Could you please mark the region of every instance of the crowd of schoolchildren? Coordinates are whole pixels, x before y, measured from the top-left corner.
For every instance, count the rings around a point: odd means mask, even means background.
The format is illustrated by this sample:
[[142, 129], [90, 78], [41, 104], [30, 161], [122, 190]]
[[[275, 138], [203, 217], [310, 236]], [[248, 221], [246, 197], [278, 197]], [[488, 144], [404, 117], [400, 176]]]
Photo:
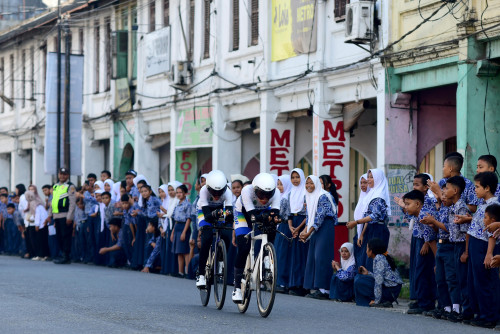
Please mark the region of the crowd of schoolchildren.
[[[408, 314], [423, 314], [436, 318], [483, 327], [495, 327], [500, 317], [500, 284], [498, 268], [500, 264], [500, 187], [496, 174], [497, 160], [491, 155], [481, 156], [477, 163], [477, 174], [472, 182], [460, 175], [464, 157], [455, 152], [446, 156], [443, 165], [443, 179], [436, 183], [429, 174], [415, 174], [412, 190], [402, 197], [393, 199], [401, 208], [412, 231], [410, 261], [410, 302]], [[344, 243], [339, 250], [334, 249], [338, 197], [334, 183], [328, 175], [306, 177], [301, 169], [296, 168], [288, 175], [275, 177], [276, 188], [279, 193], [281, 222], [274, 243], [277, 255], [277, 292], [320, 299], [331, 299], [341, 302], [355, 301], [359, 306], [392, 307], [400, 294], [403, 283], [394, 260], [387, 252], [389, 241], [388, 219], [391, 214], [389, 187], [384, 172], [379, 169], [371, 169], [359, 179], [360, 196], [354, 214], [354, 220], [346, 224], [349, 229], [357, 229], [352, 243]], [[96, 174], [89, 174], [83, 186], [76, 189], [71, 252], [71, 261], [132, 269], [194, 279], [197, 275], [202, 236], [197, 223], [200, 210], [199, 196], [190, 204], [186, 186], [176, 180], [153, 190], [145, 177], [129, 169], [123, 182], [112, 182], [110, 171], [103, 171], [98, 181]], [[9, 193], [6, 187], [0, 189], [0, 251], [9, 255], [18, 255], [36, 262], [58, 257], [62, 247], [52, 217], [52, 185], [43, 185], [43, 201], [36, 186], [18, 184], [15, 193]], [[244, 187], [252, 184], [244, 175], [231, 175], [228, 185], [234, 206]], [[237, 242], [234, 234], [228, 246], [228, 283], [233, 281]], [[199, 194], [207, 179], [206, 173], [197, 180], [194, 190]], [[340, 262], [334, 261], [335, 251], [340, 251]]]

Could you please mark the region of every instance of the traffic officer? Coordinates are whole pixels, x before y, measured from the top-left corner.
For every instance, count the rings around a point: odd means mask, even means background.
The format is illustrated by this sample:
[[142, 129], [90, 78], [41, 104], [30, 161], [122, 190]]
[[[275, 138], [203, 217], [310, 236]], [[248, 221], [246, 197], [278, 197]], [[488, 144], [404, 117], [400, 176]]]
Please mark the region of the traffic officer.
[[58, 171], [58, 183], [54, 184], [53, 189], [53, 196], [50, 209], [49, 210], [49, 221], [53, 217], [56, 230], [56, 235], [59, 246], [62, 251], [62, 257], [54, 260], [54, 263], [59, 264], [70, 264], [70, 260], [73, 226], [73, 220], [76, 203], [76, 190], [74, 185], [69, 180], [69, 173], [68, 169], [63, 167]]

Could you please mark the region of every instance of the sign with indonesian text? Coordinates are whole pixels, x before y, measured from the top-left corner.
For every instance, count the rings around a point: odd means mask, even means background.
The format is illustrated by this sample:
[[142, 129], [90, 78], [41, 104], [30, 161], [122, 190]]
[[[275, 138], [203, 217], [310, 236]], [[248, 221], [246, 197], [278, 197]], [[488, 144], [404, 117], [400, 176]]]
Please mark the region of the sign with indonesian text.
[[212, 109], [211, 107], [197, 107], [193, 109], [180, 110], [178, 114], [176, 136], [176, 143], [175, 141], [176, 148], [185, 148], [212, 147], [212, 132], [213, 134], [211, 117]]
[[198, 168], [197, 167], [197, 151], [176, 151], [176, 168], [175, 179], [183, 183], [187, 187], [190, 194], [189, 198], [193, 201], [193, 193], [196, 198], [196, 192], [192, 191], [193, 186], [196, 180]]
[[330, 176], [337, 189], [339, 197], [338, 210], [338, 218], [339, 222], [347, 222], [349, 219], [349, 211], [348, 207], [349, 203], [349, 151], [350, 147], [349, 138], [349, 133], [344, 132], [342, 118], [334, 119], [321, 119], [315, 114], [313, 122], [313, 169], [317, 175], [321, 175], [326, 174]]
[[269, 144], [269, 158], [270, 172], [279, 176], [283, 174], [289, 174], [293, 168], [294, 156], [294, 127], [295, 123], [293, 119], [285, 123], [274, 123], [272, 128], [270, 129]]

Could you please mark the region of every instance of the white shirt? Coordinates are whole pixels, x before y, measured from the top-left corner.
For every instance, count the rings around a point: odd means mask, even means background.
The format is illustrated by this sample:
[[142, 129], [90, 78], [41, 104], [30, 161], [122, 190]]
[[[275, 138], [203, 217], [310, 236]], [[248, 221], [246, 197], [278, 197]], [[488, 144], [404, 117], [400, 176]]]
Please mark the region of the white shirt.
[[43, 205], [38, 205], [35, 212], [35, 226], [38, 226], [40, 230], [44, 228], [44, 223], [48, 216], [47, 210], [45, 209]]
[[235, 206], [235, 212], [237, 213], [235, 217], [235, 228], [248, 227], [247, 223], [242, 213], [244, 207], [247, 212], [254, 210], [262, 210], [268, 208], [280, 210], [280, 205], [281, 197], [279, 191], [275, 191], [273, 197], [265, 204], [261, 204], [256, 195], [252, 185], [248, 185], [242, 189], [241, 196], [237, 200]]
[[228, 207], [232, 206], [232, 192], [227, 187], [224, 195], [220, 196], [218, 200], [215, 200], [208, 190], [206, 185], [200, 189], [199, 199], [197, 203], [198, 215], [198, 221], [206, 220], [202, 212], [202, 208], [206, 206], [215, 207], [219, 206]]

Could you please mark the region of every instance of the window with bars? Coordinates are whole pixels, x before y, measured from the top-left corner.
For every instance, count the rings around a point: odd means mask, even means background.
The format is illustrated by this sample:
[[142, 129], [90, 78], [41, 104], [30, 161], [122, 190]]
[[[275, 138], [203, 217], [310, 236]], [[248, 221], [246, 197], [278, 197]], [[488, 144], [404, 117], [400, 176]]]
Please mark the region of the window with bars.
[[234, 51], [239, 49], [239, 39], [240, 35], [239, 28], [239, 0], [233, 0], [232, 9], [233, 20], [232, 21], [233, 26], [232, 33], [232, 50]]
[[204, 0], [204, 47], [203, 58], [206, 59], [210, 57], [210, 10], [211, 0]]
[[35, 55], [34, 46], [31, 46], [30, 51], [30, 60], [31, 58], [30, 65], [30, 76], [31, 96], [31, 100], [34, 100], [35, 96]]
[[345, 20], [346, 10], [346, 5], [350, 3], [350, 0], [335, 0], [334, 3], [334, 17], [335, 21], [338, 21]]
[[189, 60], [193, 60], [194, 48], [194, 30], [195, 10], [195, 0], [190, 0], [189, 22], [189, 45], [188, 56]]
[[259, 0], [251, 0], [251, 41], [250, 45], [254, 46], [258, 44], [259, 34]]
[[163, 23], [164, 27], [169, 26], [170, 22], [169, 23], [170, 11], [170, 1], [168, 0], [164, 0], [163, 5], [163, 13], [164, 21]]
[[[4, 69], [4, 57], [0, 58], [0, 94], [4, 95], [5, 97], [5, 85], [4, 78], [5, 80]], [[4, 113], [4, 103], [3, 99], [0, 99], [0, 113]]]
[[22, 53], [22, 61], [21, 59], [22, 65], [22, 78], [21, 82], [22, 86], [22, 108], [25, 108], [26, 104], [25, 101], [26, 103], [26, 52], [23, 48]]
[[106, 70], [106, 91], [110, 91], [111, 79], [111, 61], [112, 63], [111, 56], [111, 33], [112, 35], [111, 26], [111, 21], [109, 17], [108, 16], [105, 20], [105, 49], [106, 57], [105, 55], [106, 62], [105, 66]]
[[82, 55], [84, 54], [84, 32], [83, 28], [80, 28], [79, 31], [79, 54]]
[[100, 70], [100, 32], [99, 27], [100, 23], [97, 19], [94, 24], [94, 44], [95, 42], [94, 49], [94, 60], [95, 58], [94, 65], [94, 74], [95, 78], [94, 83], [94, 92], [97, 93], [99, 92]]
[[156, 6], [155, 1], [152, 1], [150, 4], [149, 8], [150, 10], [150, 19], [149, 24], [150, 22], [149, 28], [149, 32], [151, 32], [155, 31], [156, 27], [156, 20], [155, 16], [156, 12]]
[[[14, 54], [11, 54], [10, 57], [10, 94], [12, 94], [8, 97], [12, 99], [12, 100], [15, 99], [15, 91], [14, 70], [15, 72]], [[12, 105], [11, 110], [15, 109], [14, 108]]]

